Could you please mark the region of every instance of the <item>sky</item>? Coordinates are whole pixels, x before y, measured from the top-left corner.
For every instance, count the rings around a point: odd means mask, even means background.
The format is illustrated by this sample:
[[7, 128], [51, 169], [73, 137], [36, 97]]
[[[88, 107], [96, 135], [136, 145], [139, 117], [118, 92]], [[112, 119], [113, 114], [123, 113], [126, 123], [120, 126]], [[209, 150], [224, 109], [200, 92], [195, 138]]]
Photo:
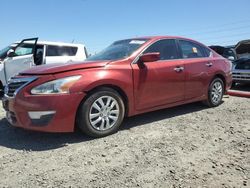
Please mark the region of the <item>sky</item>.
[[81, 43], [85, 44], [90, 53], [96, 53], [115, 41], [132, 37], [161, 35], [182, 36], [197, 40], [207, 45], [217, 44], [220, 45], [227, 45], [236, 44], [239, 40], [250, 39], [250, 15], [249, 10], [250, 4], [250, 0], [171, 0], [88, 0], [0, 0], [0, 49], [16, 41], [26, 38], [39, 37], [40, 40]]

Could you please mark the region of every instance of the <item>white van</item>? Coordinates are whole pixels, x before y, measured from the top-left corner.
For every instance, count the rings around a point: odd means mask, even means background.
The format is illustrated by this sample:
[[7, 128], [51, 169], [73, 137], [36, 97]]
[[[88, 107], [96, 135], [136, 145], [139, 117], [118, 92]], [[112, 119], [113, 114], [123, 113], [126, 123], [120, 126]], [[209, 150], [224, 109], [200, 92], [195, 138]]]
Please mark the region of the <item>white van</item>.
[[64, 43], [58, 42], [38, 41], [38, 38], [31, 38], [29, 39], [25, 39], [19, 43], [15, 43], [11, 45], [14, 48], [10, 48], [7, 53], [7, 57], [3, 60], [0, 72], [0, 79], [1, 77], [0, 86], [5, 86], [8, 80], [19, 72], [29, 68], [33, 66], [37, 66], [45, 64], [56, 63], [78, 62], [86, 59], [88, 55], [87, 56], [87, 51], [84, 45], [82, 44]]

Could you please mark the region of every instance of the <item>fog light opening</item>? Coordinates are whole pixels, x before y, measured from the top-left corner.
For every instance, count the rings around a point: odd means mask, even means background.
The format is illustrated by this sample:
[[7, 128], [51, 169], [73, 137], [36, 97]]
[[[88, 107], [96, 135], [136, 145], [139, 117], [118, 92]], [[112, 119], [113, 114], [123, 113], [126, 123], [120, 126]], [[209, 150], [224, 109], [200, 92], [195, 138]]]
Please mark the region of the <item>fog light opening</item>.
[[53, 115], [57, 112], [55, 111], [31, 111], [29, 112], [28, 113], [28, 114], [31, 120], [32, 119], [40, 119], [43, 117], [41, 116]]
[[53, 118], [56, 112], [57, 111], [32, 111], [28, 112], [28, 114], [31, 120], [32, 124], [32, 126], [47, 126]]

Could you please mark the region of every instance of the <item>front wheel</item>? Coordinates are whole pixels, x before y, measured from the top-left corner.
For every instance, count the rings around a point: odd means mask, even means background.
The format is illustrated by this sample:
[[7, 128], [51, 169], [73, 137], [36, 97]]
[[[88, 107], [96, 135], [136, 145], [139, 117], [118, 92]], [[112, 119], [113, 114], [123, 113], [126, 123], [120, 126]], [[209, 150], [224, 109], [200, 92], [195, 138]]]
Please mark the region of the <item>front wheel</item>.
[[206, 101], [204, 101], [207, 106], [211, 107], [215, 107], [221, 104], [222, 103], [222, 99], [225, 91], [224, 87], [224, 83], [220, 78], [216, 78], [210, 83], [208, 91], [208, 97]]
[[108, 88], [103, 88], [98, 90], [88, 97], [81, 105], [78, 111], [77, 120], [77, 126], [86, 134], [92, 137], [103, 137], [111, 134], [117, 131], [122, 122], [124, 118], [125, 110], [124, 103], [119, 93], [112, 89]]

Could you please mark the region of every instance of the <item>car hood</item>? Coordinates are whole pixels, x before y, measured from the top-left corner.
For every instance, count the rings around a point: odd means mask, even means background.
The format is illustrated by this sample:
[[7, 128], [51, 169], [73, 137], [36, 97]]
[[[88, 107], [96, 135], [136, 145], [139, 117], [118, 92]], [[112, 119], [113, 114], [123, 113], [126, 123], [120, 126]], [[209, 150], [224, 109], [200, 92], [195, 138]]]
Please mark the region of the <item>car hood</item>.
[[241, 58], [245, 57], [249, 58], [250, 56], [250, 40], [244, 40], [242, 41], [241, 41], [236, 45], [235, 49], [237, 53], [237, 55]]
[[109, 61], [103, 61], [91, 62], [85, 61], [87, 62], [75, 63], [69, 62], [71, 63], [56, 63], [45, 65], [36, 66], [32, 68], [26, 70], [19, 73], [21, 75], [42, 75], [59, 73], [69, 71], [84, 69], [96, 68], [103, 67], [108, 64]]

